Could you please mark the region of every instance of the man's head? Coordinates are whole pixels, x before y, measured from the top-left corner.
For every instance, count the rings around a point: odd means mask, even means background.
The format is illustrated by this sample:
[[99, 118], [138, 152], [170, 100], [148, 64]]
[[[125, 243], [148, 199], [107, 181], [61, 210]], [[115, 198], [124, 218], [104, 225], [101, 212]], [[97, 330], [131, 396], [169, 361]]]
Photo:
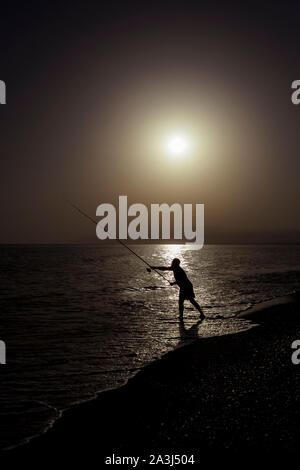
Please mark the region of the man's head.
[[178, 258], [174, 258], [172, 261], [171, 267], [174, 268], [174, 267], [178, 267], [180, 264], [180, 260]]

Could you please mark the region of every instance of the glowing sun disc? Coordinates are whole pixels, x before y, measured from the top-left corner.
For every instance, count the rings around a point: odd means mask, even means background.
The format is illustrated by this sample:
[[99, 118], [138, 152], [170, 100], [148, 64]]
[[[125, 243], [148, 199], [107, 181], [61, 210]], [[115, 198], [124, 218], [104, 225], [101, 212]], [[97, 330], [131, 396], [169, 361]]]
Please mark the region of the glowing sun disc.
[[172, 155], [183, 155], [186, 151], [188, 148], [188, 143], [187, 139], [183, 136], [178, 135], [174, 135], [174, 136], [169, 137], [167, 141], [167, 148], [168, 152]]

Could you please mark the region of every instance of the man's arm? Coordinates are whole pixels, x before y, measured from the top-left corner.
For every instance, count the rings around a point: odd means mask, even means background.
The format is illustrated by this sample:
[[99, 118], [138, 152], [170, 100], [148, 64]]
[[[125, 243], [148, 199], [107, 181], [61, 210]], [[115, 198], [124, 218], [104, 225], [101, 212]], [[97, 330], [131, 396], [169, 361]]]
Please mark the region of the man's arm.
[[172, 267], [156, 266], [151, 266], [151, 269], [154, 269], [164, 271], [171, 271], [173, 270]]

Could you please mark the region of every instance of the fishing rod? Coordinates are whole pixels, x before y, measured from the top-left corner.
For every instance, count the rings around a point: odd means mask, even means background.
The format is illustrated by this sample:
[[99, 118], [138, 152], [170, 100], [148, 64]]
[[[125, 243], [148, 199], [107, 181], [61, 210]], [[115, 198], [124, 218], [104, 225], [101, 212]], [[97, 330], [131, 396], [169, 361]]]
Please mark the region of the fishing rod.
[[[117, 238], [116, 240], [125, 248], [129, 251], [141, 261], [148, 266], [147, 271], [149, 272], [154, 271], [170, 284], [173, 287], [171, 282], [160, 272], [154, 268], [152, 268], [150, 264], [139, 255], [127, 245], [124, 242]], [[67, 200], [68, 204], [70, 205], [82, 215], [88, 219], [97, 226], [97, 221], [91, 217], [76, 205], [69, 200]]]

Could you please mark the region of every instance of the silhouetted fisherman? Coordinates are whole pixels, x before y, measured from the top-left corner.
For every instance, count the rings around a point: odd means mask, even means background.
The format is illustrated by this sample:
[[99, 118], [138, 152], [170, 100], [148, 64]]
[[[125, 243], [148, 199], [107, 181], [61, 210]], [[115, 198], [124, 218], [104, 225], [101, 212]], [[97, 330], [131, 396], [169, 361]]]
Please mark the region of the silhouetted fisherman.
[[200, 306], [196, 301], [192, 283], [190, 281], [187, 276], [185, 272], [180, 266], [180, 261], [178, 258], [174, 258], [170, 267], [152, 266], [150, 267], [153, 269], [165, 271], [173, 271], [174, 276], [176, 281], [170, 284], [173, 285], [177, 284], [180, 288], [179, 299], [179, 313], [180, 317], [183, 317], [184, 304], [184, 300], [189, 300], [200, 313], [200, 319], [203, 320], [205, 316]]

